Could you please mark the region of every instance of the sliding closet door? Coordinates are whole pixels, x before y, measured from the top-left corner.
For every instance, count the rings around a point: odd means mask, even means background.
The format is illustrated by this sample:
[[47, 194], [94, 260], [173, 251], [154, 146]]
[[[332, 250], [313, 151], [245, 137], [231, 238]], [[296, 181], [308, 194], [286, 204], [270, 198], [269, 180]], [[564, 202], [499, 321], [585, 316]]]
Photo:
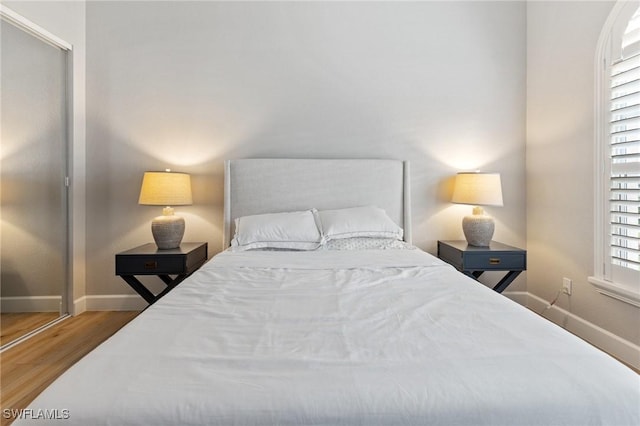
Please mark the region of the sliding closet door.
[[66, 313], [65, 293], [67, 285], [68, 229], [67, 189], [65, 182], [67, 167], [67, 52], [3, 20], [0, 24], [1, 84], [1, 154], [0, 171], [1, 175], [0, 282], [1, 310], [3, 314], [11, 312], [45, 312]]

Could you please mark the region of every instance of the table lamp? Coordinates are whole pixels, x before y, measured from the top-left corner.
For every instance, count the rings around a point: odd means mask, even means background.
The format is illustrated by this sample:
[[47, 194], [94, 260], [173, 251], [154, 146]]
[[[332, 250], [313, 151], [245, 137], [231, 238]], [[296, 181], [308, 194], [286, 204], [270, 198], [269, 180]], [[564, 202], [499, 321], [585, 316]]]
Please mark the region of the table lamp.
[[498, 206], [503, 206], [503, 201], [500, 174], [496, 173], [466, 172], [457, 173], [452, 200], [453, 203], [473, 205], [473, 215], [465, 216], [462, 224], [464, 234], [468, 244], [474, 246], [486, 247], [489, 246], [494, 232], [495, 226], [493, 218], [484, 214], [483, 205]]
[[168, 169], [164, 172], [145, 172], [143, 178], [139, 199], [139, 205], [165, 205], [162, 216], [155, 217], [152, 222], [152, 232], [155, 242], [159, 249], [169, 249], [178, 248], [183, 237], [185, 228], [185, 219], [174, 214], [174, 210], [171, 206], [192, 204], [192, 199], [190, 174], [172, 172]]

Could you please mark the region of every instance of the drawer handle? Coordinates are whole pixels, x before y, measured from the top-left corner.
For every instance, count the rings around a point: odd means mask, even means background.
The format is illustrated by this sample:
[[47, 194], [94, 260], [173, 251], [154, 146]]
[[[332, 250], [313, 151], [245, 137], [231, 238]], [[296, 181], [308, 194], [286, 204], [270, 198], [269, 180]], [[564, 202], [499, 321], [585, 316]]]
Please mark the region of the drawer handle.
[[489, 258], [489, 264], [494, 265], [500, 264], [500, 259], [498, 258]]
[[149, 261], [144, 263], [144, 269], [147, 270], [152, 269], [156, 269], [157, 267], [157, 261]]

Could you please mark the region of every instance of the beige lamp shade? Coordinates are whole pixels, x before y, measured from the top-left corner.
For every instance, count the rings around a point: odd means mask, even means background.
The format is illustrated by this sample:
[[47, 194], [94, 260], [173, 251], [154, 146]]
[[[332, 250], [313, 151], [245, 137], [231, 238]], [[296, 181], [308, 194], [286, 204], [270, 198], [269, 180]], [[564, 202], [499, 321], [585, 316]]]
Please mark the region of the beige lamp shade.
[[501, 181], [500, 174], [495, 173], [467, 172], [457, 173], [455, 181], [455, 186], [452, 198], [452, 203], [475, 205], [485, 205], [502, 206], [503, 204]]
[[171, 206], [180, 205], [192, 205], [192, 199], [190, 175], [183, 173], [175, 173], [168, 170], [164, 172], [145, 172], [139, 197], [139, 204], [146, 205], [159, 205], [166, 206], [163, 210], [163, 215], [152, 219], [152, 233], [158, 249], [173, 249], [179, 247], [185, 231], [185, 222], [183, 218], [174, 214]]
[[166, 206], [189, 205], [193, 204], [192, 197], [190, 175], [183, 173], [179, 173], [166, 171], [164, 172], [145, 172], [143, 178], [142, 185], [139, 197], [139, 204], [146, 205], [162, 205]]
[[454, 203], [474, 205], [473, 214], [465, 217], [462, 224], [465, 237], [469, 245], [485, 247], [489, 246], [495, 229], [495, 224], [493, 218], [485, 214], [481, 205], [502, 206], [503, 202], [500, 174], [496, 173], [465, 172], [457, 174], [452, 199]]

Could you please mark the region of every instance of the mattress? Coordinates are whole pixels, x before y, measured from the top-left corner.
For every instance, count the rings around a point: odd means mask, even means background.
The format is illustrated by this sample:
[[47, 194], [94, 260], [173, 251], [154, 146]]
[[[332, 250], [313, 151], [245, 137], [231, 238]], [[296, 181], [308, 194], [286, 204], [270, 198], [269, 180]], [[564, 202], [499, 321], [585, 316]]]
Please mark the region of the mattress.
[[[292, 252], [271, 251], [223, 252], [62, 375], [28, 407], [32, 410], [66, 410], [68, 419], [56, 423], [84, 425], [620, 425], [640, 425], [640, 378], [630, 369], [566, 331], [460, 273], [433, 256], [417, 249]], [[24, 417], [15, 424], [30, 424]]]

